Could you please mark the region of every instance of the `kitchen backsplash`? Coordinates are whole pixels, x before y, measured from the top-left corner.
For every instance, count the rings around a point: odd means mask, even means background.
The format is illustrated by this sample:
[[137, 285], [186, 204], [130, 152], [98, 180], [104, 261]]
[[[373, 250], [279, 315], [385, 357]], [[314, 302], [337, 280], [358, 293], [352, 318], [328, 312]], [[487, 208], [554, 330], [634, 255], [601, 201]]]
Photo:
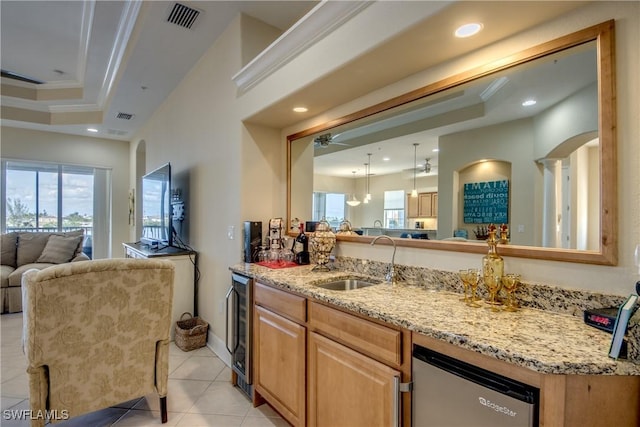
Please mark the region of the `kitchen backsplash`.
[[[584, 309], [618, 306], [624, 301], [624, 297], [617, 295], [609, 295], [582, 290], [568, 289], [527, 281], [525, 276], [517, 291], [517, 297], [521, 306], [557, 312], [577, 316], [583, 316]], [[463, 293], [463, 288], [456, 272], [447, 271], [395, 264], [396, 272], [399, 281], [433, 290], [440, 290]], [[364, 259], [336, 256], [333, 268], [359, 273], [384, 279], [389, 263], [381, 262]], [[478, 294], [484, 298], [488, 295], [481, 285], [478, 288]]]

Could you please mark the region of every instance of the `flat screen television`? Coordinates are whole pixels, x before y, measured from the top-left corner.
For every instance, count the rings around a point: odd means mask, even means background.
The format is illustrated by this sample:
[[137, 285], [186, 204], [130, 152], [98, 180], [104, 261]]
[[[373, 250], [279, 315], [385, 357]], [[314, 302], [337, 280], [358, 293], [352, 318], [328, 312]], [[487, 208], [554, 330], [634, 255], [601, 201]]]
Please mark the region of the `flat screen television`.
[[142, 242], [147, 244], [156, 245], [173, 246], [172, 226], [171, 187], [171, 169], [170, 162], [143, 176], [142, 181]]

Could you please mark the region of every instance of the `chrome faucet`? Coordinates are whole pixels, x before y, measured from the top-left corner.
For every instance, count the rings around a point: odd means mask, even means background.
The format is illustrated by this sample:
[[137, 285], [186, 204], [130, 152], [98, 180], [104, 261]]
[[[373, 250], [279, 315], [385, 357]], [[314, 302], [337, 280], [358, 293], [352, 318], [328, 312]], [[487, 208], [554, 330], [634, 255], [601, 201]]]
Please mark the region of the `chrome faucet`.
[[383, 225], [381, 220], [378, 219], [374, 221], [373, 225], [374, 229], [375, 227], [382, 228], [383, 228]]
[[392, 284], [396, 284], [397, 280], [395, 270], [395, 262], [396, 244], [394, 240], [388, 235], [383, 234], [374, 238], [374, 239], [371, 243], [372, 247], [376, 242], [376, 241], [382, 238], [386, 238], [386, 239], [390, 240], [393, 245], [393, 252], [391, 260], [387, 273], [385, 277], [386, 282]]

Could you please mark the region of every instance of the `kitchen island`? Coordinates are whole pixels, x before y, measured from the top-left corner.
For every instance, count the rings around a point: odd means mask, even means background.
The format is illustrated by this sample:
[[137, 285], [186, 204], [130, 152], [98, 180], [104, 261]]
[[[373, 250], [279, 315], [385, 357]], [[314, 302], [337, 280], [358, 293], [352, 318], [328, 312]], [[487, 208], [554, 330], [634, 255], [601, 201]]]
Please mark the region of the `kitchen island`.
[[[348, 271], [312, 272], [312, 265], [281, 269], [271, 269], [251, 264], [240, 264], [232, 267], [232, 271], [252, 277], [260, 284], [301, 297], [313, 304], [325, 306], [393, 328], [404, 333], [401, 337], [411, 336], [410, 341], [540, 388], [540, 425], [639, 425], [640, 365], [626, 360], [614, 360], [608, 357], [611, 335], [586, 325], [580, 317], [540, 309], [524, 308], [516, 312], [495, 312], [482, 308], [470, 308], [460, 301], [460, 293], [427, 290], [418, 283], [391, 286], [385, 283], [351, 291], [334, 291], [324, 289], [316, 285], [329, 280], [355, 276]], [[404, 358], [396, 367], [405, 373], [410, 372], [410, 343], [403, 341], [399, 353]], [[407, 403], [405, 398], [404, 407], [404, 425], [408, 425]]]

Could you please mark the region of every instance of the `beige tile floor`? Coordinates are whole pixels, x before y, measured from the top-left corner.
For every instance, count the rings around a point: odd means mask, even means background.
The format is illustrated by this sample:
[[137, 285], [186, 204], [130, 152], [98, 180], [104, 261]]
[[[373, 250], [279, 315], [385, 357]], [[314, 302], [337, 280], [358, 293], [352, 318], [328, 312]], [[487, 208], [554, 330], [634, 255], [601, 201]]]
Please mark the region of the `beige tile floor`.
[[[170, 368], [168, 394], [168, 422], [165, 426], [185, 426], [189, 427], [212, 426], [289, 426], [273, 409], [266, 404], [254, 409], [250, 402], [240, 390], [232, 386], [230, 382], [231, 371], [211, 350], [205, 347], [185, 353], [172, 343], [170, 351]], [[29, 421], [8, 419], [11, 413], [6, 410], [29, 409], [26, 359], [22, 352], [21, 341], [22, 313], [0, 315], [0, 362], [1, 366], [0, 379], [0, 427], [29, 427]], [[152, 395], [52, 425], [63, 427], [90, 427], [113, 426], [121, 427], [161, 425], [160, 418], [158, 396]]]

